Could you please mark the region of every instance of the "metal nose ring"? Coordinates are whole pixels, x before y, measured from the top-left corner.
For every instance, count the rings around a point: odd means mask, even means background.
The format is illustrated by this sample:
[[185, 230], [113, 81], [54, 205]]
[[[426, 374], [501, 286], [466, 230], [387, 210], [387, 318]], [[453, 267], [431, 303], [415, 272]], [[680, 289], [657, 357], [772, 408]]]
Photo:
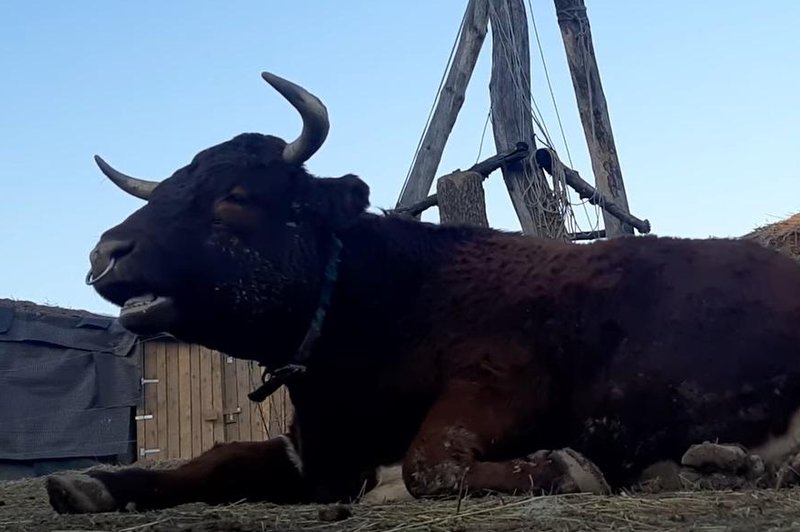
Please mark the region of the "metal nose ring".
[[116, 260], [115, 256], [111, 256], [108, 264], [101, 274], [97, 278], [92, 279], [92, 270], [90, 269], [87, 274], [84, 282], [88, 285], [93, 285], [105, 276], [114, 268]]

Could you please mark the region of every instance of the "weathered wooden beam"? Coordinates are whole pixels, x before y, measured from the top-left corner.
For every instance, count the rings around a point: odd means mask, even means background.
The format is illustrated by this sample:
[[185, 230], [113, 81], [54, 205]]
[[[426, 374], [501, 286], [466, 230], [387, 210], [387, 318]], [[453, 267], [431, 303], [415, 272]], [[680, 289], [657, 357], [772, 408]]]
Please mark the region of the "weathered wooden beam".
[[420, 214], [429, 208], [436, 206], [438, 206], [438, 197], [436, 193], [434, 193], [423, 200], [407, 207], [399, 207], [389, 211], [392, 214], [397, 214], [407, 216], [413, 218], [418, 218]]
[[[554, 0], [558, 22], [561, 32], [578, 107], [579, 113], [588, 147], [597, 189], [623, 211], [628, 212], [629, 207], [615, 144], [609, 115], [592, 42], [591, 31], [584, 0]], [[603, 210], [604, 220], [607, 236], [611, 238], [633, 233], [633, 229], [607, 211]]]
[[479, 173], [486, 177], [499, 168], [505, 165], [530, 157], [531, 151], [527, 143], [523, 142], [518, 142], [515, 147], [479, 162], [472, 166], [469, 170], [475, 172]]
[[[522, 142], [518, 142], [514, 149], [495, 155], [477, 163], [467, 170], [470, 172], [476, 172], [486, 178], [493, 172], [504, 165], [513, 163], [521, 159], [529, 157], [530, 153], [528, 145]], [[429, 208], [438, 205], [438, 199], [437, 194], [432, 194], [426, 198], [410, 206], [404, 207], [399, 207], [391, 211], [394, 214], [401, 214], [416, 218], [423, 212]]]
[[570, 233], [568, 238], [573, 241], [589, 240], [593, 240], [606, 237], [605, 230], [599, 230], [595, 231], [590, 231]]
[[[490, 85], [492, 127], [497, 151], [501, 152], [509, 149], [519, 141], [528, 142], [533, 149], [535, 144], [531, 107], [530, 63], [527, 19], [523, 0], [489, 0], [489, 17], [492, 30], [492, 67]], [[527, 234], [547, 237], [564, 238], [565, 234], [563, 222], [557, 202], [542, 172], [528, 159], [502, 167], [503, 176], [523, 232]]]
[[467, 87], [488, 29], [488, 9], [487, 0], [470, 0], [467, 7], [460, 37], [453, 58], [452, 64], [445, 81], [429, 125], [406, 183], [397, 202], [397, 207], [408, 206], [424, 199], [429, 193], [446, 144], [464, 101]]
[[485, 196], [482, 183], [485, 177], [478, 172], [468, 171], [466, 172], [456, 172], [440, 177], [437, 181], [437, 194], [440, 220], [440, 224], [464, 224], [485, 227], [489, 227], [485, 206]]
[[[563, 172], [564, 181], [579, 194], [580, 198], [588, 200], [591, 204], [600, 206], [605, 214], [637, 230], [641, 233], [649, 233], [651, 229], [650, 222], [646, 220], [642, 220], [632, 215], [593, 187], [580, 176], [578, 172], [565, 166], [553, 151], [548, 148], [541, 148], [536, 151], [535, 156], [537, 164], [555, 179], [559, 179], [559, 174]], [[608, 229], [606, 229], [605, 237], [608, 237]]]

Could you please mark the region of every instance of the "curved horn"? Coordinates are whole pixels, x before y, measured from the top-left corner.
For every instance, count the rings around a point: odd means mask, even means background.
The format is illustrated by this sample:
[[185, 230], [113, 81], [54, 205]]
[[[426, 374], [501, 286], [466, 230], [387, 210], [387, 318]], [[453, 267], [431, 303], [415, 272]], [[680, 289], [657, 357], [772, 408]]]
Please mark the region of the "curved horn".
[[107, 163], [99, 156], [95, 154], [94, 158], [101, 171], [115, 184], [124, 191], [136, 197], [144, 200], [148, 200], [154, 189], [160, 183], [153, 181], [149, 181], [140, 179], [126, 175], [116, 170]]
[[293, 164], [302, 164], [312, 156], [323, 144], [329, 131], [329, 121], [326, 107], [318, 98], [301, 87], [289, 81], [268, 72], [262, 72], [262, 78], [280, 93], [299, 113], [303, 120], [303, 128], [299, 137], [287, 145], [283, 153], [283, 157], [286, 162]]

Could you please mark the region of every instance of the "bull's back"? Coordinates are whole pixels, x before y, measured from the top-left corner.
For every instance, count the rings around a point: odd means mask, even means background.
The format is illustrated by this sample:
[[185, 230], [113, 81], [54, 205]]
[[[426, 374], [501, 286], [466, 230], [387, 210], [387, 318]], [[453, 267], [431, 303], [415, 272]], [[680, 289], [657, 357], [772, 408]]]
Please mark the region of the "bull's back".
[[615, 266], [622, 271], [613, 298], [594, 311], [606, 327], [616, 327], [619, 341], [606, 356], [604, 368], [596, 372], [584, 392], [576, 392], [576, 434], [574, 443], [604, 466], [623, 476], [660, 459], [678, 459], [689, 445], [711, 439], [755, 446], [788, 430], [790, 420], [800, 405], [800, 268], [792, 260], [752, 243], [739, 241], [686, 241], [655, 239], [634, 243], [614, 243], [607, 246], [608, 257], [625, 257]]

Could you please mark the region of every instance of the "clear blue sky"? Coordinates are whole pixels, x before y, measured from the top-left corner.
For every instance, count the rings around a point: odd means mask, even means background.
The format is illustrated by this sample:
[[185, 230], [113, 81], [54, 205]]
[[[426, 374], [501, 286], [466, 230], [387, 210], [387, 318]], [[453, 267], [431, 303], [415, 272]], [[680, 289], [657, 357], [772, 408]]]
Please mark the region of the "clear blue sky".
[[[116, 312], [83, 283], [89, 251], [102, 231], [123, 219], [141, 203], [117, 190], [97, 169], [91, 157], [97, 152], [125, 172], [153, 179], [164, 177], [188, 162], [197, 151], [247, 130], [293, 137], [300, 130], [297, 115], [258, 75], [267, 69], [305, 85], [325, 101], [333, 122], [328, 142], [308, 165], [319, 175], [359, 174], [371, 185], [373, 206], [392, 207], [397, 199], [451, 49], [466, 0], [235, 2], [188, 1], [74, 2], [3, 2], [0, 6], [0, 178], [2, 245], [0, 296], [111, 313]], [[598, 58], [632, 211], [651, 220], [655, 234], [692, 237], [735, 236], [800, 210], [800, 106], [797, 93], [800, 86], [800, 1], [782, 0], [763, 6], [751, 1], [594, 1], [587, 1]], [[531, 0], [575, 167], [588, 178], [591, 172], [551, 0]], [[438, 174], [476, 162], [487, 110], [490, 45], [488, 38], [458, 122]], [[489, 219], [496, 228], [519, 228], [498, 171], [487, 182]], [[558, 132], [531, 28], [534, 93], [552, 135]], [[490, 131], [483, 146], [483, 157], [494, 154]]]

